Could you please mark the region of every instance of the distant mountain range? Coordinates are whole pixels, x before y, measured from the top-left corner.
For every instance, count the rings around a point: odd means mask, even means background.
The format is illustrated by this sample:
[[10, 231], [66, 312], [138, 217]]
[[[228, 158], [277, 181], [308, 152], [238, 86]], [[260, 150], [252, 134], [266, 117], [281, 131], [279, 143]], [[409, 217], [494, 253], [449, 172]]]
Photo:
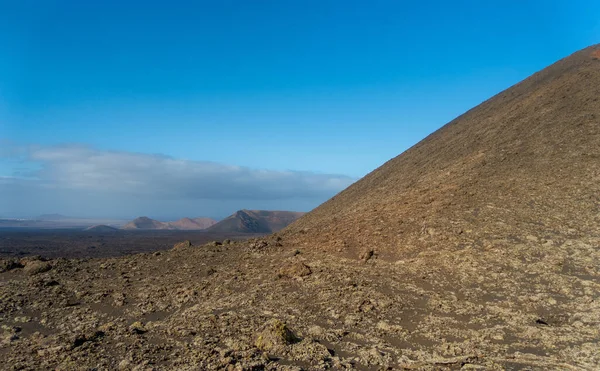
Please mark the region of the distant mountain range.
[[80, 218], [55, 214], [45, 214], [30, 218], [0, 218], [0, 228], [15, 228], [38, 229], [82, 229], [101, 225], [109, 227], [117, 227], [126, 223], [126, 220], [112, 219], [94, 219]]
[[168, 222], [162, 222], [144, 216], [137, 218], [121, 227], [122, 229], [131, 230], [205, 230], [218, 222], [214, 219], [202, 217], [198, 218], [183, 218], [176, 221]]
[[99, 219], [83, 219], [57, 214], [46, 214], [38, 216], [33, 219], [0, 219], [0, 227], [7, 228], [39, 228], [43, 229], [62, 228], [83, 228], [88, 232], [109, 233], [119, 229], [124, 230], [205, 230], [210, 232], [236, 234], [241, 233], [267, 234], [276, 232], [284, 228], [305, 214], [304, 212], [283, 211], [253, 210], [242, 209], [219, 222], [215, 219], [204, 217], [191, 218], [185, 217], [175, 221], [162, 222], [145, 216], [139, 217], [131, 221]]
[[225, 233], [272, 233], [281, 230], [305, 214], [301, 212], [281, 211], [251, 210], [240, 210], [230, 216], [219, 222], [213, 219], [207, 218], [183, 218], [176, 221], [167, 222], [163, 222], [146, 217], [139, 217], [121, 227], [121, 229], [128, 230], [204, 230], [212, 232]]
[[207, 229], [207, 231], [225, 233], [271, 233], [276, 232], [284, 228], [305, 214], [304, 212], [281, 211], [249, 210], [240, 210], [235, 213]]

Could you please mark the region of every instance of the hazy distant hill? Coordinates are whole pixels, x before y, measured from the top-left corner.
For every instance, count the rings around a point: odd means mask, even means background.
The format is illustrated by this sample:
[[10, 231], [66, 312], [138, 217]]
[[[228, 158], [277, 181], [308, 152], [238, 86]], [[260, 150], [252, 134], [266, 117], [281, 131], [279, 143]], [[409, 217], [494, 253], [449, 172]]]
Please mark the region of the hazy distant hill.
[[142, 230], [203, 230], [217, 223], [217, 221], [213, 219], [203, 217], [191, 219], [186, 217], [176, 221], [170, 222], [162, 222], [146, 217], [139, 217], [123, 226], [122, 229], [133, 230], [137, 229]]
[[206, 230], [213, 232], [228, 233], [271, 233], [276, 232], [284, 228], [305, 214], [301, 212], [281, 211], [249, 210], [240, 210]]
[[206, 229], [216, 224], [217, 222], [216, 220], [209, 218], [201, 217], [192, 219], [187, 217], [173, 222], [169, 222], [165, 223], [172, 229], [185, 230], [199, 230]]
[[119, 231], [119, 229], [110, 226], [104, 225], [94, 225], [84, 229], [85, 231], [101, 233], [115, 233]]
[[144, 230], [150, 229], [154, 230], [159, 229], [169, 229], [167, 224], [144, 216], [143, 217], [139, 217], [128, 223], [120, 228], [129, 230], [138, 229], [146, 229]]
[[17, 218], [1, 219], [0, 224], [3, 228], [17, 228], [40, 229], [65, 229], [73, 228], [82, 229], [95, 226], [111, 226], [116, 227], [125, 224], [127, 221], [116, 219], [90, 219], [70, 217], [57, 214], [46, 214], [33, 218], [35, 219], [21, 219]]

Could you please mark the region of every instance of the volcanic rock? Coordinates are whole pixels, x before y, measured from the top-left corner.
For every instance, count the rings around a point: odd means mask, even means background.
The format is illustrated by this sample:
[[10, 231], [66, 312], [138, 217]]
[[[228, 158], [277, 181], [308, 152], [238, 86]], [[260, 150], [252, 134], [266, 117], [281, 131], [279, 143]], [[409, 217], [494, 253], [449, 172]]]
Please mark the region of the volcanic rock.
[[26, 263], [23, 270], [26, 274], [31, 275], [35, 275], [37, 274], [46, 272], [53, 268], [52, 267], [52, 266], [49, 262], [37, 260], [33, 260], [35, 261], [30, 261]]
[[191, 242], [189, 240], [185, 240], [185, 241], [180, 242], [174, 245], [173, 248], [176, 249], [180, 249], [189, 248], [193, 246]]
[[264, 329], [258, 334], [255, 344], [257, 348], [264, 351], [268, 351], [278, 347], [288, 345], [300, 341], [300, 339], [290, 330], [286, 324], [277, 319], [274, 319], [265, 325]]

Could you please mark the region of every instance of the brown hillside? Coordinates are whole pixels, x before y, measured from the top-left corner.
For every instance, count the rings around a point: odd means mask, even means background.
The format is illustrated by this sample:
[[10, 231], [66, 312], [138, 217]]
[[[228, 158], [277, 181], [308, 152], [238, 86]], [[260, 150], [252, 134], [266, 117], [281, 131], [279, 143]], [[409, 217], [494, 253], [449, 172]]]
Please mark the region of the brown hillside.
[[208, 231], [226, 233], [271, 233], [276, 232], [284, 228], [296, 220], [304, 214], [302, 212], [280, 211], [252, 210], [240, 210], [209, 228]]
[[196, 218], [192, 219], [196, 225], [197, 225], [202, 229], [206, 229], [217, 223], [217, 221], [211, 218], [203, 217], [198, 217], [200, 218]]
[[600, 60], [594, 58], [600, 54], [600, 47], [596, 45], [571, 55], [490, 99], [447, 124], [404, 153], [391, 160], [284, 230], [285, 235], [293, 241], [356, 255], [363, 249], [373, 248], [381, 257], [392, 259], [413, 256], [425, 250], [435, 250], [441, 246], [454, 249], [491, 246], [506, 247], [532, 240], [560, 243], [573, 236], [598, 236], [600, 232]]
[[120, 229], [132, 230], [136, 229], [147, 230], [166, 229], [170, 229], [167, 223], [165, 223], [143, 216], [144, 217], [139, 217], [128, 223]]
[[167, 223], [170, 229], [183, 230], [202, 230], [207, 228], [217, 223], [215, 220], [208, 218], [197, 218], [191, 219], [186, 217], [172, 222]]
[[176, 221], [170, 222], [167, 223], [170, 228], [177, 229], [199, 229], [198, 225], [191, 219], [186, 217], [187, 218], [183, 218]]

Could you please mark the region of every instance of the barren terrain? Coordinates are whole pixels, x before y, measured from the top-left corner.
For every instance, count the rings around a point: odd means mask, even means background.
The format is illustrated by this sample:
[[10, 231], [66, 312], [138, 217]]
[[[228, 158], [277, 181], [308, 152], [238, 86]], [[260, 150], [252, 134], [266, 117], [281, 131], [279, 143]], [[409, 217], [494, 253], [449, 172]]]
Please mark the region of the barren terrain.
[[174, 244], [183, 240], [190, 240], [193, 244], [200, 245], [210, 241], [227, 239], [238, 240], [259, 236], [259, 234], [234, 234], [212, 233], [201, 231], [155, 230], [126, 231], [122, 230], [99, 230], [55, 229], [35, 229], [11, 228], [9, 229], [0, 229], [0, 258], [7, 257], [23, 257], [35, 255], [45, 258], [96, 258], [121, 256], [144, 252], [152, 252], [171, 248]]
[[597, 299], [600, 292], [598, 239], [574, 239], [552, 247], [535, 240], [514, 246], [512, 255], [496, 248], [470, 248], [391, 262], [372, 257], [364, 261], [336, 257], [310, 248], [300, 249], [275, 238], [224, 245], [185, 246], [166, 251], [108, 259], [83, 261], [59, 259], [46, 262], [24, 261], [23, 267], [0, 274], [0, 317], [4, 333], [0, 353], [5, 369], [178, 369], [187, 370], [222, 369], [313, 370], [336, 369], [525, 369], [596, 369], [600, 366], [599, 339], [600, 308]]

